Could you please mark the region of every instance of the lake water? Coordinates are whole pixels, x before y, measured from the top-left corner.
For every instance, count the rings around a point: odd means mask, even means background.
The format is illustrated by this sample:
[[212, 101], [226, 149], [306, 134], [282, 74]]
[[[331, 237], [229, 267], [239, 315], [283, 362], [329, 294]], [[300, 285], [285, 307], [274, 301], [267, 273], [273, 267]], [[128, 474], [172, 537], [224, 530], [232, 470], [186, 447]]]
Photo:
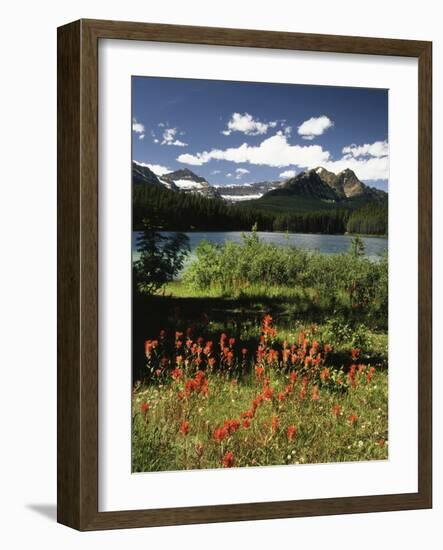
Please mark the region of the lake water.
[[[352, 237], [348, 235], [291, 234], [272, 232], [257, 232], [260, 240], [278, 245], [292, 245], [301, 248], [327, 254], [336, 254], [348, 251]], [[249, 232], [232, 231], [227, 232], [192, 232], [186, 233], [190, 240], [191, 254], [201, 241], [204, 240], [217, 244], [222, 244], [228, 241], [232, 241], [238, 243], [242, 243], [242, 234]], [[364, 243], [366, 255], [371, 259], [375, 259], [388, 248], [388, 239], [383, 237], [361, 237]], [[141, 232], [133, 232], [132, 241], [132, 245], [133, 255], [136, 251], [136, 242], [137, 236]], [[169, 232], [164, 232], [165, 235], [172, 234]]]

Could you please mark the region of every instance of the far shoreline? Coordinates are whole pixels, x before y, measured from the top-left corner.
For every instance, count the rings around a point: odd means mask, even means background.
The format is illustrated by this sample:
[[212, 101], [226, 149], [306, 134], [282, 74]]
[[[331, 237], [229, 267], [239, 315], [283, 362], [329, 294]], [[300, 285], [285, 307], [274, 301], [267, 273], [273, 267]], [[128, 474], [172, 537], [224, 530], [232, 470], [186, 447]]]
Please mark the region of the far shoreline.
[[[354, 233], [332, 233], [310, 232], [271, 231], [269, 230], [266, 231], [258, 230], [257, 233], [272, 233], [286, 235], [284, 234], [293, 235], [311, 235], [334, 236], [342, 236], [372, 238], [379, 238], [388, 239], [388, 234], [376, 234]], [[159, 228], [158, 231], [166, 232], [191, 233], [236, 233], [240, 232], [245, 233], [252, 233], [252, 230], [240, 229], [215, 229], [165, 229]], [[133, 228], [131, 232], [141, 232], [145, 229], [142, 227], [140, 228]]]

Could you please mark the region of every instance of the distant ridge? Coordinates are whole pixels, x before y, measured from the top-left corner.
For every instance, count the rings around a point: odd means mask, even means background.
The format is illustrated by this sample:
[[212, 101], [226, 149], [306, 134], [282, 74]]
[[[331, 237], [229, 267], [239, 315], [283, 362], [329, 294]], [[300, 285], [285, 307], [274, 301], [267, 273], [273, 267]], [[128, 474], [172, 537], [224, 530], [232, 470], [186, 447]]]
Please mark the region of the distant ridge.
[[372, 201], [384, 200], [388, 195], [384, 191], [368, 186], [359, 180], [355, 173], [349, 168], [342, 171], [336, 174], [320, 166], [316, 168], [305, 171], [288, 180], [281, 186], [277, 189], [271, 190], [264, 197], [277, 196], [291, 196], [296, 195], [306, 198], [338, 203], [349, 200], [356, 199], [362, 199]]

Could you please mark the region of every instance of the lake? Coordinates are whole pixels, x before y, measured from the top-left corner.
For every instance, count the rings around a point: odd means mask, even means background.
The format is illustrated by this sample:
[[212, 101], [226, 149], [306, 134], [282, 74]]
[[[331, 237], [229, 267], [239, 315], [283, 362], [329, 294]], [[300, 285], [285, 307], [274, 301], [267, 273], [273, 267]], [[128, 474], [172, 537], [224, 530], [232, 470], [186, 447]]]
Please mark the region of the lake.
[[[291, 233], [290, 234], [275, 232], [257, 232], [260, 240], [278, 245], [292, 245], [304, 249], [315, 251], [326, 254], [338, 254], [348, 251], [353, 236], [347, 235], [330, 235]], [[191, 254], [198, 245], [203, 239], [216, 244], [222, 244], [228, 241], [232, 241], [238, 243], [242, 243], [242, 234], [251, 232], [231, 231], [226, 232], [190, 232], [186, 233], [190, 240]], [[388, 239], [384, 237], [361, 237], [364, 243], [366, 255], [371, 259], [375, 259], [388, 248]], [[132, 239], [132, 246], [133, 254], [135, 251], [137, 235], [141, 232], [133, 232]], [[165, 236], [172, 232], [164, 232]]]

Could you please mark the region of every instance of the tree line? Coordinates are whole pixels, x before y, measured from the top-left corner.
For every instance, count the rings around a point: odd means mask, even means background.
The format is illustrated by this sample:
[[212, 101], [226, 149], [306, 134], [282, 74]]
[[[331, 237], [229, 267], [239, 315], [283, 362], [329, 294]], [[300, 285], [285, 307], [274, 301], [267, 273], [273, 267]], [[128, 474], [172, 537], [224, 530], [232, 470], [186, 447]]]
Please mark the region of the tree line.
[[208, 198], [198, 194], [176, 192], [166, 189], [136, 183], [133, 187], [133, 230], [142, 230], [144, 219], [157, 219], [159, 229], [178, 231], [227, 231], [231, 230], [248, 231], [255, 223], [260, 231], [283, 231], [305, 233], [345, 234], [345, 232], [382, 235], [387, 234], [387, 201], [370, 203], [353, 211], [346, 209], [336, 209], [298, 213], [265, 211], [237, 204], [230, 204], [220, 199]]

